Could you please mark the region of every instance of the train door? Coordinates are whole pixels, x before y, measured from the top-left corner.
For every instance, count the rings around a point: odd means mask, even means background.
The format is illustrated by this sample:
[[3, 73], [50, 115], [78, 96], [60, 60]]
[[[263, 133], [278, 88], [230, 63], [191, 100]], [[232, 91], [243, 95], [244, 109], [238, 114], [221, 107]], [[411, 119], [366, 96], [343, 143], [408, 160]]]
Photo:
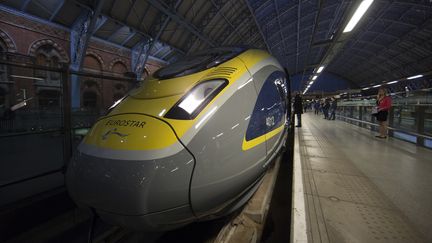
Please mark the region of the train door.
[[266, 118], [265, 122], [266, 128], [266, 138], [267, 156], [271, 156], [275, 151], [280, 143], [281, 136], [283, 135], [283, 130], [285, 126], [286, 120], [286, 114], [287, 110], [286, 105], [286, 78], [284, 73], [280, 71], [274, 71], [269, 77], [264, 85], [267, 98], [266, 107]]

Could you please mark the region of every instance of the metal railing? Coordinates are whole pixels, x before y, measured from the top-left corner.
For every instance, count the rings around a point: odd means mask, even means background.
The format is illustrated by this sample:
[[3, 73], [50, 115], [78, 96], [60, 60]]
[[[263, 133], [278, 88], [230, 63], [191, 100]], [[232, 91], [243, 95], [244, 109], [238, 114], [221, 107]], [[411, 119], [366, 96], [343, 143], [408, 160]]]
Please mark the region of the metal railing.
[[[389, 135], [397, 138], [411, 142], [423, 147], [432, 148], [432, 105], [427, 103], [417, 102], [413, 103], [412, 101], [417, 101], [421, 100], [425, 101], [430, 100], [430, 97], [412, 97], [397, 98], [393, 100], [393, 105], [389, 112], [388, 120], [389, 128]], [[363, 101], [355, 102], [343, 103], [338, 107], [337, 114], [338, 119], [343, 120], [356, 125], [376, 131], [379, 125], [375, 117], [371, 115], [372, 109], [374, 102]]]

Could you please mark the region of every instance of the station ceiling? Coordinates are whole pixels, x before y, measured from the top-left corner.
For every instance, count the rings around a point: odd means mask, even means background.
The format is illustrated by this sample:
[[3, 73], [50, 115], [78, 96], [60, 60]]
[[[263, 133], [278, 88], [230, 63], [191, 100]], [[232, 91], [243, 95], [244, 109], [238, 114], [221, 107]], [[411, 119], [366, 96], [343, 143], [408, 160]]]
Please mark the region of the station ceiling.
[[149, 55], [171, 62], [182, 56], [205, 48], [229, 45], [246, 45], [269, 50], [287, 68], [291, 75], [302, 75], [305, 85], [320, 65], [325, 65], [324, 72], [332, 73], [352, 82], [359, 87], [375, 82], [388, 81], [431, 71], [432, 63], [432, 2], [427, 0], [375, 0], [368, 11], [351, 33], [341, 33], [360, 1], [348, 0], [2, 0], [0, 3], [10, 8], [71, 28], [83, 11], [93, 11], [100, 3], [101, 9], [99, 18], [105, 19], [95, 30], [93, 36], [127, 48], [132, 48], [143, 40], [155, 40], [155, 44], [151, 50]]

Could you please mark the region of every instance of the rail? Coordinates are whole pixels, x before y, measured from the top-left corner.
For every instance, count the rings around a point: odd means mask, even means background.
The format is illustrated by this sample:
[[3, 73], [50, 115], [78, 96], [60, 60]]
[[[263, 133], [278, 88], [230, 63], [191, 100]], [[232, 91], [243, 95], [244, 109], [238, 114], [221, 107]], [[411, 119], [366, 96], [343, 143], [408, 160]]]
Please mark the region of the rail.
[[[430, 139], [432, 139], [432, 136], [424, 135], [426, 134], [421, 134], [410, 131], [400, 129], [389, 126], [388, 125], [388, 129], [391, 130], [406, 133], [413, 136], [425, 138]], [[372, 126], [379, 127], [379, 124], [378, 124], [371, 122], [357, 119], [344, 116], [338, 115], [335, 116], [339, 118], [340, 118], [357, 122], [370, 125]]]
[[[432, 148], [432, 106], [421, 104], [396, 104], [389, 110], [388, 121], [388, 128], [389, 130], [388, 135], [394, 137], [411, 142], [423, 147]], [[371, 115], [371, 105], [357, 104], [358, 105], [353, 104], [351, 105], [343, 105], [338, 107], [336, 116], [340, 119], [375, 131], [379, 125], [377, 123], [375, 117]]]

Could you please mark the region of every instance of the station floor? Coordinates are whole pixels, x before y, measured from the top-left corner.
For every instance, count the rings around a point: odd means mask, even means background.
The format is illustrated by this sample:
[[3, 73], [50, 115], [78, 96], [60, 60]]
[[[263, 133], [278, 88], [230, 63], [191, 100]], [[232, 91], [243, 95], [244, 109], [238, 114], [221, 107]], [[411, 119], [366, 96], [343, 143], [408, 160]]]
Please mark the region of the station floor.
[[296, 133], [299, 149], [303, 179], [303, 191], [308, 242], [428, 242], [432, 242], [432, 151], [394, 138], [382, 139], [376, 138], [373, 132], [338, 120], [332, 121], [323, 119], [321, 115], [317, 116], [311, 112], [303, 115], [303, 123], [301, 128], [297, 128]]

